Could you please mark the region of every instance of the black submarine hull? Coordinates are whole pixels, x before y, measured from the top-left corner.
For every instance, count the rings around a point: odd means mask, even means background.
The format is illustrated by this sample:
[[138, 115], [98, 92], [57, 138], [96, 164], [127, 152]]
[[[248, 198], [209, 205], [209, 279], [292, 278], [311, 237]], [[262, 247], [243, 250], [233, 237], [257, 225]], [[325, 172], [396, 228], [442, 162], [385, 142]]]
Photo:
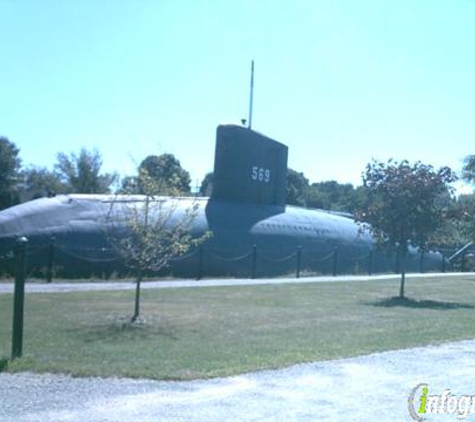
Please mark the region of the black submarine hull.
[[[167, 271], [177, 276], [216, 276], [255, 277], [294, 274], [394, 272], [398, 269], [397, 257], [378, 250], [369, 234], [360, 230], [360, 226], [351, 218], [320, 210], [311, 210], [285, 205], [288, 150], [287, 146], [252, 130], [234, 125], [219, 125], [217, 130], [212, 194], [210, 198], [157, 198], [173, 207], [177, 219], [193, 206], [199, 207], [190, 228], [192, 235], [199, 236], [210, 230], [213, 235], [202, 247], [172, 260]], [[106, 217], [112, 208], [117, 210], [118, 221], [127, 216], [127, 206], [145, 201], [145, 197], [108, 195], [62, 195], [52, 198], [42, 198], [0, 212], [0, 271], [11, 272], [13, 267], [12, 252], [16, 239], [22, 236], [29, 238], [29, 266], [44, 271], [53, 261], [57, 275], [86, 276], [90, 273], [127, 272], [108, 240]], [[439, 253], [427, 253], [422, 257], [412, 248], [407, 267], [408, 271], [438, 271], [446, 264]]]
[[[379, 251], [368, 233], [363, 232], [353, 219], [320, 210], [312, 210], [291, 206], [260, 205], [216, 200], [205, 198], [161, 198], [173, 207], [177, 219], [194, 205], [199, 209], [189, 229], [194, 236], [200, 236], [210, 230], [212, 237], [203, 244], [200, 249], [194, 249], [171, 261], [165, 272], [184, 277], [212, 276], [259, 277], [301, 274], [358, 273], [397, 272], [398, 261], [395, 255]], [[122, 274], [127, 272], [109, 241], [110, 230], [105, 230], [106, 218], [113, 203], [146, 201], [144, 197], [126, 197], [95, 195], [66, 195], [53, 198], [43, 198], [0, 212], [0, 258], [0, 270], [11, 271], [13, 265], [12, 254], [15, 240], [25, 235], [29, 241], [29, 268], [45, 272], [53, 249], [56, 274], [68, 277], [117, 272]], [[414, 249], [408, 259], [407, 271], [421, 271], [421, 263], [424, 271], [440, 271], [443, 265], [443, 257], [437, 253], [425, 253], [422, 262], [421, 257]]]

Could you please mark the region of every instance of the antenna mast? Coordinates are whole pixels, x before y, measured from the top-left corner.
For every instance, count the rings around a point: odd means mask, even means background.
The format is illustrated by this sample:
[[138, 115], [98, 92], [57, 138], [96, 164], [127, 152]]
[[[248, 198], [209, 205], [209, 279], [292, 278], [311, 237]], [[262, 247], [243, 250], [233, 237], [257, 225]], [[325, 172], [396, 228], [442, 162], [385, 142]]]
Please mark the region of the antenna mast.
[[252, 121], [253, 105], [253, 101], [254, 81], [254, 60], [252, 60], [251, 65], [251, 71], [250, 88], [250, 92], [249, 111], [248, 128], [252, 130]]

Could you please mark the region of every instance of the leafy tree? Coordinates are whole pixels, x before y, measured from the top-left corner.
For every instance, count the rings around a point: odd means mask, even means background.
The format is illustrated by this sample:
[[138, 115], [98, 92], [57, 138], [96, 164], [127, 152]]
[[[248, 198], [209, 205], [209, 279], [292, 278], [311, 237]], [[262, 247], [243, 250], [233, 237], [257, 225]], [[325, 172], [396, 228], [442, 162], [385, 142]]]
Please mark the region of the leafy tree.
[[364, 184], [368, 191], [367, 200], [356, 214], [356, 218], [362, 229], [371, 232], [376, 241], [381, 245], [387, 245], [398, 250], [401, 261], [401, 275], [400, 298], [404, 298], [405, 271], [406, 259], [409, 246], [414, 246], [425, 250], [447, 218], [447, 205], [446, 201], [450, 196], [451, 189], [449, 184], [456, 180], [455, 174], [447, 167], [436, 170], [431, 166], [417, 162], [411, 165], [408, 161], [397, 162], [390, 160], [385, 164], [376, 160], [367, 165], [363, 178]]
[[470, 183], [475, 183], [475, 155], [470, 155], [464, 158], [464, 165], [462, 171], [462, 178], [466, 181]]
[[306, 196], [309, 185], [309, 182], [307, 178], [305, 178], [304, 174], [296, 171], [289, 168], [287, 172], [287, 180], [286, 199], [286, 203], [290, 205], [302, 206], [306, 206]]
[[5, 137], [0, 137], [0, 209], [7, 208], [18, 203], [19, 201], [19, 191], [18, 186], [21, 178], [20, 173], [21, 160], [18, 156], [19, 150], [14, 143], [10, 141]]
[[328, 193], [321, 189], [314, 183], [309, 188], [306, 195], [306, 205], [311, 208], [315, 208], [319, 209], [330, 210], [332, 207], [331, 201], [329, 197]]
[[357, 187], [354, 192], [349, 211], [353, 214], [357, 212], [360, 209], [367, 203], [369, 194], [368, 190], [366, 186], [362, 185]]
[[47, 196], [52, 196], [56, 194], [67, 193], [68, 188], [61, 180], [60, 176], [57, 172], [48, 170], [47, 168], [32, 166], [23, 171], [23, 178], [24, 188], [22, 194], [22, 200], [26, 201], [27, 200], [35, 199]]
[[163, 188], [157, 184], [161, 182], [148, 175], [146, 170], [141, 169], [139, 176], [139, 183], [145, 195], [119, 196], [111, 203], [111, 207], [106, 220], [106, 228], [108, 237], [111, 244], [123, 260], [124, 264], [136, 274], [136, 289], [134, 313], [130, 322], [135, 322], [140, 314], [140, 288], [143, 275], [148, 272], [156, 272], [167, 266], [172, 258], [185, 254], [192, 248], [198, 246], [211, 236], [210, 231], [200, 236], [193, 236], [190, 231], [193, 222], [199, 210], [199, 203], [194, 203], [190, 206], [182, 206], [190, 203], [177, 198], [157, 196], [157, 192], [161, 193]]
[[201, 184], [199, 191], [200, 195], [203, 196], [210, 197], [212, 193], [213, 185], [213, 179], [214, 175], [213, 172], [208, 172], [205, 176]]
[[464, 244], [470, 241], [475, 241], [475, 194], [466, 194], [464, 195], [460, 195], [454, 205], [456, 217], [456, 231], [459, 237], [457, 240], [459, 244], [464, 243]]
[[[145, 170], [148, 177], [153, 178], [155, 189], [166, 194], [172, 192], [182, 195], [188, 195], [191, 191], [190, 185], [191, 181], [189, 173], [181, 167], [180, 161], [175, 158], [173, 154], [163, 154], [159, 156], [151, 155], [145, 158], [141, 163], [139, 167], [139, 172]], [[141, 192], [145, 193], [147, 187], [141, 186]], [[139, 182], [142, 180], [140, 177]]]
[[103, 163], [101, 155], [97, 150], [89, 151], [83, 147], [78, 154], [72, 153], [69, 156], [63, 153], [59, 153], [57, 157], [57, 163], [55, 167], [59, 174], [62, 182], [67, 186], [69, 191], [75, 193], [109, 193], [111, 184], [116, 180], [117, 176], [113, 174], [99, 174]]

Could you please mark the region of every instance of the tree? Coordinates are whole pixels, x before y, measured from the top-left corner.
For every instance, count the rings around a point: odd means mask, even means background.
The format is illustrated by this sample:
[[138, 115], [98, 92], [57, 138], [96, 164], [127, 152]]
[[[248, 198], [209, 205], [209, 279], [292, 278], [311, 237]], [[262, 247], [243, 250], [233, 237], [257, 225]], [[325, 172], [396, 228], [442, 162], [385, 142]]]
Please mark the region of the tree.
[[317, 184], [313, 183], [309, 188], [306, 195], [306, 203], [307, 207], [311, 208], [315, 208], [319, 209], [328, 210], [332, 209], [332, 205], [328, 193], [323, 190], [318, 188]]
[[335, 211], [340, 211], [351, 212], [354, 210], [355, 192], [353, 185], [349, 184], [341, 184], [335, 181], [326, 181], [318, 183], [314, 183], [309, 187], [307, 197], [307, 205], [314, 208], [320, 208]]
[[47, 168], [32, 166], [23, 171], [23, 178], [24, 188], [22, 194], [22, 200], [26, 201], [47, 196], [52, 196], [56, 194], [67, 193], [68, 188], [61, 180], [60, 176], [57, 172], [48, 170]]
[[289, 168], [287, 172], [287, 180], [286, 199], [286, 203], [291, 205], [302, 206], [306, 206], [306, 196], [309, 185], [309, 182], [307, 178], [305, 178], [304, 174], [296, 171]]
[[199, 191], [200, 195], [203, 196], [209, 197], [212, 195], [213, 185], [213, 181], [214, 173], [210, 172], [205, 175], [205, 176], [201, 184]]
[[89, 151], [82, 147], [79, 154], [71, 153], [69, 156], [63, 153], [59, 153], [57, 157], [58, 162], [55, 167], [59, 174], [62, 182], [67, 186], [69, 191], [75, 193], [109, 193], [111, 184], [116, 180], [117, 176], [113, 174], [99, 174], [103, 163], [101, 155], [97, 150]]
[[18, 187], [21, 179], [20, 171], [21, 161], [18, 156], [19, 150], [14, 143], [10, 142], [7, 137], [0, 137], [0, 210], [16, 204], [19, 202], [19, 191]]
[[468, 155], [464, 160], [464, 165], [462, 171], [462, 178], [466, 181], [470, 183], [475, 183], [475, 155]]
[[[163, 154], [159, 156], [151, 155], [146, 157], [141, 163], [139, 167], [139, 174], [141, 170], [146, 170], [147, 176], [154, 180], [155, 189], [157, 189], [162, 192], [175, 192], [180, 195], [185, 195], [190, 194], [191, 190], [190, 186], [191, 180], [189, 173], [181, 167], [180, 161], [175, 158], [173, 154]], [[146, 187], [141, 187], [142, 193], [145, 193]]]
[[141, 193], [139, 183], [139, 177], [137, 176], [125, 176], [121, 181], [121, 187], [118, 192], [120, 194], [124, 194], [128, 195], [139, 194]]
[[455, 210], [457, 217], [458, 217], [456, 221], [457, 227], [457, 233], [459, 237], [459, 243], [466, 243], [470, 241], [475, 241], [475, 221], [474, 217], [475, 213], [475, 194], [466, 194], [458, 196], [455, 206]]
[[145, 169], [141, 169], [139, 176], [140, 185], [145, 195], [124, 196], [118, 197], [112, 203], [106, 219], [106, 226], [107, 235], [112, 246], [123, 260], [124, 264], [136, 274], [136, 288], [134, 313], [131, 319], [132, 324], [138, 319], [140, 314], [140, 288], [143, 275], [148, 272], [156, 272], [167, 266], [171, 259], [187, 253], [191, 248], [198, 246], [211, 236], [210, 231], [194, 237], [190, 231], [191, 226], [199, 211], [199, 203], [192, 202], [191, 206], [185, 206], [190, 202], [184, 202], [178, 198], [158, 196], [163, 190], [157, 179], [149, 176]]
[[404, 298], [405, 271], [406, 259], [409, 246], [419, 247], [422, 251], [426, 249], [436, 234], [438, 229], [443, 226], [447, 218], [447, 199], [452, 191], [449, 185], [457, 179], [455, 175], [447, 166], [435, 171], [432, 166], [417, 162], [411, 165], [408, 161], [397, 162], [390, 160], [385, 164], [376, 160], [367, 165], [363, 178], [364, 184], [368, 191], [367, 200], [356, 213], [356, 218], [362, 229], [371, 232], [377, 243], [381, 245], [387, 245], [398, 250], [401, 261], [401, 275], [400, 298]]

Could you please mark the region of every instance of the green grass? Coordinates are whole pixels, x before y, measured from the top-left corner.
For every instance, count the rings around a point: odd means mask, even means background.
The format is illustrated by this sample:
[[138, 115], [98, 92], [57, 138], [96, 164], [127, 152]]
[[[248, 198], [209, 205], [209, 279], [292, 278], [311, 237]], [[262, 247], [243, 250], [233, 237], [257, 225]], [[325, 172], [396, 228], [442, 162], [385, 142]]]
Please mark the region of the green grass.
[[132, 326], [125, 324], [132, 311], [133, 292], [105, 292], [28, 294], [26, 302], [24, 352], [22, 358], [11, 362], [4, 359], [10, 355], [12, 295], [0, 295], [0, 370], [15, 371], [61, 372], [79, 375], [143, 377], [161, 379], [189, 379], [229, 375], [260, 369], [284, 367], [295, 363], [347, 357], [375, 352], [463, 339], [475, 339], [475, 276], [457, 277], [408, 279], [406, 292], [409, 299], [402, 301], [393, 297], [398, 293], [399, 280], [226, 287], [190, 288], [147, 290], [142, 291], [142, 313], [146, 322]]

